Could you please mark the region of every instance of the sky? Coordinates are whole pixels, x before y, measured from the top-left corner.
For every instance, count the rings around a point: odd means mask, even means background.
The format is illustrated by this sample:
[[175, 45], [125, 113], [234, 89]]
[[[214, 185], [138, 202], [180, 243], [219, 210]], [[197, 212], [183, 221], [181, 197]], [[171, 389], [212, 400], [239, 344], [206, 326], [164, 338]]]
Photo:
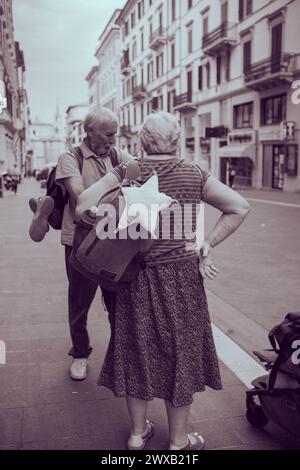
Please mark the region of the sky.
[[88, 88], [85, 78], [92, 66], [97, 63], [94, 54], [97, 48], [99, 36], [116, 8], [122, 8], [126, 0], [13, 0], [13, 11], [15, 40], [20, 42], [20, 45], [24, 52], [26, 71], [26, 86], [28, 94], [31, 117], [32, 121], [37, 117], [46, 122], [53, 122], [57, 103], [63, 116], [68, 106], [88, 101]]

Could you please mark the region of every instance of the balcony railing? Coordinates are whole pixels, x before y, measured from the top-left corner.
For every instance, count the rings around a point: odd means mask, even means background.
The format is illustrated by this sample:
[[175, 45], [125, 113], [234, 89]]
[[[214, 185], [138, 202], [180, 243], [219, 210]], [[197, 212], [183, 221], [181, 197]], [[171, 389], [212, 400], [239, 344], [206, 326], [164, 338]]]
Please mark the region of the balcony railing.
[[192, 111], [196, 109], [196, 107], [192, 102], [192, 93], [189, 91], [174, 97], [174, 110], [176, 110], [180, 112], [188, 112]]
[[150, 44], [149, 44], [151, 49], [156, 50], [160, 47], [166, 43], [167, 38], [166, 29], [162, 27], [159, 27], [158, 29], [151, 33], [150, 38]]
[[129, 74], [131, 70], [131, 68], [129, 56], [129, 52], [128, 50], [124, 52], [122, 57], [121, 60], [121, 72], [125, 75]]
[[132, 94], [133, 100], [138, 101], [144, 99], [146, 96], [146, 90], [143, 84], [137, 86], [132, 89]]
[[132, 136], [132, 132], [131, 127], [130, 125], [122, 125], [120, 128], [120, 135], [126, 137], [130, 137]]
[[230, 22], [223, 22], [220, 26], [216, 28], [212, 31], [203, 35], [202, 40], [202, 49], [205, 54], [210, 55], [214, 55], [219, 54], [222, 50], [227, 49], [236, 45], [237, 43], [237, 24]]
[[250, 88], [259, 91], [271, 87], [277, 86], [283, 83], [290, 82], [293, 80], [293, 74], [300, 67], [299, 60], [300, 55], [284, 54], [280, 54], [280, 55], [268, 58], [264, 60], [251, 64], [244, 68], [245, 83]]

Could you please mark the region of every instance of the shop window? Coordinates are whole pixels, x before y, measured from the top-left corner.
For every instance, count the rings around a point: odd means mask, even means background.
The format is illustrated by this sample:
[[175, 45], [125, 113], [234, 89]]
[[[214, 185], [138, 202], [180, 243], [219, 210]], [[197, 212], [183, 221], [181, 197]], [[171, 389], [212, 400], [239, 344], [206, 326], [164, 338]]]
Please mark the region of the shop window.
[[286, 163], [285, 167], [286, 173], [289, 176], [297, 176], [298, 168], [298, 146], [296, 145], [287, 145], [286, 148]]

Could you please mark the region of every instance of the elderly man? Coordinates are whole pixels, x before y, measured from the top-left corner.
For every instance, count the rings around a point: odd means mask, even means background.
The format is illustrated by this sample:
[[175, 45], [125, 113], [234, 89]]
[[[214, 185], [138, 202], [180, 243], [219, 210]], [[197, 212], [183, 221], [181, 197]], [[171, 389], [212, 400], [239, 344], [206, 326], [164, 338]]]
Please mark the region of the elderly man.
[[[75, 380], [84, 380], [87, 376], [87, 360], [92, 350], [87, 329], [87, 317], [89, 309], [97, 291], [98, 285], [90, 281], [74, 269], [70, 264], [70, 257], [73, 245], [75, 210], [78, 196], [86, 189], [98, 181], [115, 166], [132, 158], [129, 154], [115, 148], [115, 138], [118, 128], [118, 118], [113, 112], [106, 108], [102, 108], [97, 112], [88, 114], [84, 123], [84, 128], [86, 135], [80, 147], [63, 154], [59, 157], [56, 172], [56, 181], [69, 195], [69, 200], [65, 207], [62, 224], [61, 241], [65, 248], [65, 259], [66, 269], [69, 285], [68, 298], [69, 323], [72, 342], [72, 347], [68, 354], [74, 357], [70, 370], [71, 378]], [[35, 220], [35, 228], [39, 229], [44, 218], [49, 216], [46, 204], [47, 199], [45, 197], [38, 209], [39, 213]], [[114, 307], [114, 294], [103, 290], [103, 296], [108, 312]], [[42, 234], [38, 234], [38, 241], [45, 236], [46, 228]]]

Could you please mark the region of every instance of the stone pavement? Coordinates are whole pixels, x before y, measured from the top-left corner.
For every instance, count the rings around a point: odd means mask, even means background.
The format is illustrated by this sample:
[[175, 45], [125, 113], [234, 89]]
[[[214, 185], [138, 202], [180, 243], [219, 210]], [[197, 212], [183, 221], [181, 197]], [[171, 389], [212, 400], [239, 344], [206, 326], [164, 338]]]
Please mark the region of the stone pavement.
[[[67, 285], [64, 269], [63, 250], [59, 243], [59, 232], [51, 231], [42, 243], [36, 244], [30, 240], [27, 233], [31, 216], [27, 201], [31, 195], [39, 193], [39, 185], [34, 181], [25, 180], [17, 196], [6, 192], [0, 203], [0, 339], [5, 341], [7, 349], [7, 365], [0, 365], [0, 449], [84, 449], [107, 450], [124, 449], [128, 432], [128, 419], [124, 400], [115, 398], [108, 389], [97, 387], [96, 383], [109, 338], [109, 329], [107, 319], [98, 295], [92, 307], [89, 317], [89, 329], [94, 349], [90, 362], [90, 372], [87, 381], [77, 383], [70, 380], [68, 374], [70, 359], [66, 354], [69, 346], [69, 335], [67, 321]], [[191, 429], [204, 432], [207, 442], [207, 449], [300, 449], [299, 442], [271, 423], [263, 430], [254, 430], [245, 420], [245, 387], [230, 370], [221, 364], [224, 389], [220, 392], [210, 391], [196, 395], [191, 414]], [[167, 422], [162, 400], [153, 400], [149, 406], [149, 415], [157, 424], [157, 432], [148, 447], [156, 450], [167, 449]], [[216, 310], [224, 308], [224, 301], [215, 294], [212, 305], [212, 317]]]

